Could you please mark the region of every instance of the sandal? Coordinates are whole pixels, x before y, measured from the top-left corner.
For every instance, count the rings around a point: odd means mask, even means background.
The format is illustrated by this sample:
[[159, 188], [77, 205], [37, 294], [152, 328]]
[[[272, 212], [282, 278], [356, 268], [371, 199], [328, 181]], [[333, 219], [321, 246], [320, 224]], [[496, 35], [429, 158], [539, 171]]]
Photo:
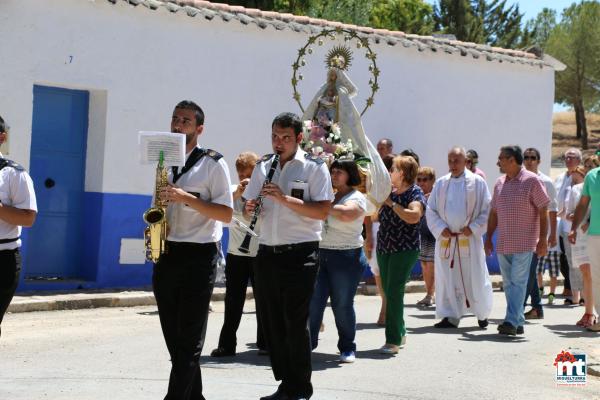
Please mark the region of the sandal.
[[564, 300], [564, 304], [567, 305], [573, 305], [573, 301], [569, 298], [567, 298]]
[[433, 296], [426, 295], [424, 298], [416, 303], [417, 306], [427, 307], [431, 307], [434, 303], [434, 301]]
[[583, 316], [576, 324], [577, 326], [581, 326], [582, 327], [587, 328], [595, 324], [596, 323], [596, 319], [594, 315], [595, 314], [587, 314], [587, 313], [583, 315]]

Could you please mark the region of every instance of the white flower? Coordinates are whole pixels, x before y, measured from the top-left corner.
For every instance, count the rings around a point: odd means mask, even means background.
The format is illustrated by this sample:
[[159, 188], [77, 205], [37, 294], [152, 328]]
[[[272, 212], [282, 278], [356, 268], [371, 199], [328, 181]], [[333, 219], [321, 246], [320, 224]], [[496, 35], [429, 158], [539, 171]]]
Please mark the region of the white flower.
[[327, 143], [331, 143], [332, 141], [331, 137], [328, 137], [326, 140]]

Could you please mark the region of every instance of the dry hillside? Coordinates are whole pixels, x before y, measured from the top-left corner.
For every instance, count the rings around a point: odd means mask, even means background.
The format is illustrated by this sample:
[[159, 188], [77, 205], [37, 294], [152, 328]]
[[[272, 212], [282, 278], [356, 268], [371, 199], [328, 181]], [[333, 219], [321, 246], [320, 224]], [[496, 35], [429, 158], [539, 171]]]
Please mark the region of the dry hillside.
[[[567, 149], [571, 147], [581, 148], [581, 141], [575, 137], [576, 128], [574, 112], [560, 112], [554, 114], [553, 123], [552, 166], [563, 167], [562, 156]], [[587, 114], [588, 136], [588, 140], [589, 150], [583, 152], [586, 154], [595, 152], [600, 146], [600, 115], [596, 114]]]

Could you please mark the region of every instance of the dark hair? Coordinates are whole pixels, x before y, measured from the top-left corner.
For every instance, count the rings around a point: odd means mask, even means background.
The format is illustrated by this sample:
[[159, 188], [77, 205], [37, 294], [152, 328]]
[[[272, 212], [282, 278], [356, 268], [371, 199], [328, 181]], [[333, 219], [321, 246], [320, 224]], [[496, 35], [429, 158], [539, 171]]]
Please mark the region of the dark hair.
[[508, 145], [510, 146], [505, 146], [501, 147], [500, 152], [509, 157], [513, 157], [518, 165], [522, 165], [523, 161], [523, 153], [520, 147], [521, 146], [513, 145]]
[[469, 149], [466, 153], [466, 157], [469, 158], [478, 159], [478, 155], [477, 151], [473, 149]]
[[4, 120], [0, 115], [0, 133], [3, 133], [8, 132], [9, 128], [8, 124], [4, 121]]
[[361, 183], [361, 179], [358, 167], [355, 161], [351, 160], [341, 160], [337, 159], [339, 160], [334, 160], [330, 167], [330, 172], [334, 169], [339, 169], [344, 171], [348, 174], [348, 178], [347, 185], [350, 186], [357, 186]]
[[534, 152], [536, 155], [538, 161], [541, 160], [541, 155], [538, 149], [530, 147], [530, 148], [525, 149], [523, 153], [532, 152]]
[[283, 128], [292, 128], [296, 136], [297, 136], [302, 132], [303, 128], [302, 122], [299, 116], [293, 113], [289, 112], [283, 112], [275, 117], [272, 123], [272, 128], [276, 126]]
[[411, 156], [416, 162], [418, 166], [420, 163], [419, 157], [413, 150], [409, 148], [402, 151], [399, 155], [404, 156]]
[[393, 165], [393, 160], [396, 155], [394, 154], [388, 154], [382, 158], [382, 160], [387, 170], [390, 171]]
[[179, 109], [192, 110], [195, 112], [196, 122], [197, 125], [204, 125], [205, 117], [205, 115], [203, 111], [200, 106], [198, 106], [195, 102], [188, 100], [184, 100], [180, 102], [175, 106], [175, 109]]

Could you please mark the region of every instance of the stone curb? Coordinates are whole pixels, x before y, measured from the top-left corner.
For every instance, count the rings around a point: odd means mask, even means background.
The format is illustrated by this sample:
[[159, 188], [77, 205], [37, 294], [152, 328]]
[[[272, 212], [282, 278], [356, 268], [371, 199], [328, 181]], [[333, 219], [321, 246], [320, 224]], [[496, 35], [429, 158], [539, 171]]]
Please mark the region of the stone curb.
[[[46, 294], [16, 295], [7, 312], [14, 313], [44, 311], [72, 310], [105, 307], [129, 307], [155, 305], [155, 299], [152, 291], [121, 291], [123, 292], [100, 293], [88, 293]], [[424, 281], [410, 281], [406, 286], [405, 293], [425, 293]], [[375, 285], [360, 284], [356, 294], [369, 296], [377, 295], [377, 289]], [[225, 287], [215, 287], [211, 301], [223, 301], [225, 297]], [[491, 275], [493, 289], [501, 289], [502, 281], [500, 275]], [[253, 296], [251, 288], [248, 287], [247, 298], [252, 300]], [[559, 279], [559, 286], [563, 281]]]

